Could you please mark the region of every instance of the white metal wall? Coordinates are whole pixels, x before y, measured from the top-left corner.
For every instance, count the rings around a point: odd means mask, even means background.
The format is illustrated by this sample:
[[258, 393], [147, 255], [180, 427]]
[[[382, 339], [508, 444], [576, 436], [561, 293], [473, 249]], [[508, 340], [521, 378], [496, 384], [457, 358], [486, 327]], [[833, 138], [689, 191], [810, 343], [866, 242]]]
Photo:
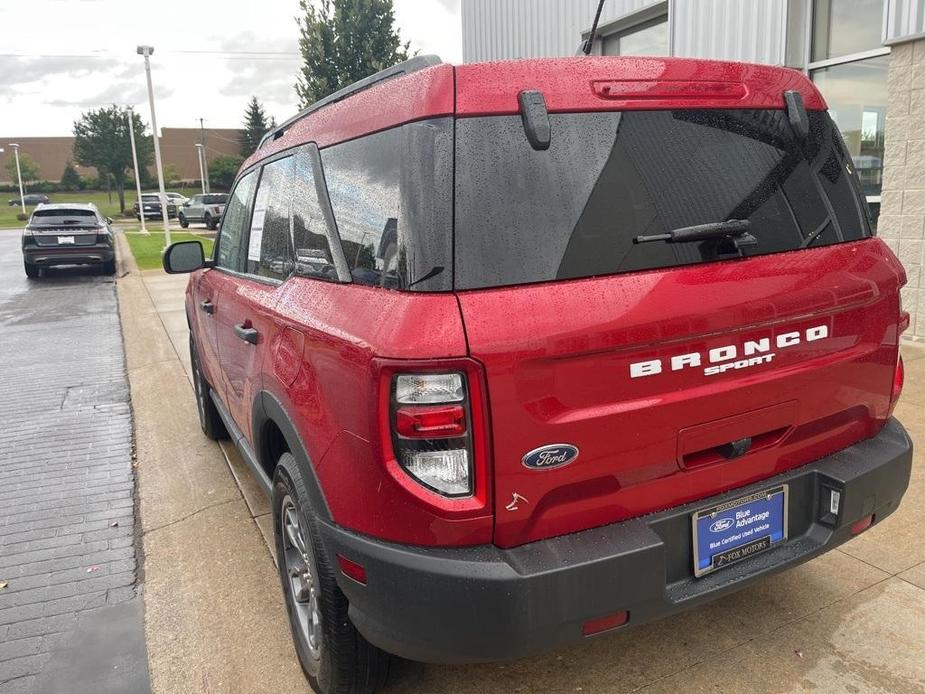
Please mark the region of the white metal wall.
[[675, 0], [671, 7], [674, 55], [684, 57], [694, 57], [774, 64], [784, 64], [786, 21], [786, 0]]
[[[574, 55], [580, 44], [582, 32], [587, 31], [592, 23], [599, 0], [461, 0], [464, 62], [539, 57], [557, 57]], [[649, 5], [657, 4], [658, 0], [606, 0], [600, 23], [607, 22]]]
[[925, 0], [887, 0], [885, 35], [886, 44], [898, 43], [913, 37], [919, 38], [925, 36]]
[[[573, 56], [581, 41], [581, 34], [590, 28], [598, 0], [462, 0], [463, 56], [466, 62], [534, 57]], [[669, 9], [674, 56], [699, 57], [779, 64], [784, 63], [786, 0], [670, 0]], [[606, 0], [601, 22], [606, 23], [648, 6], [658, 4], [657, 0]], [[894, 0], [898, 2], [910, 2], [914, 0]]]

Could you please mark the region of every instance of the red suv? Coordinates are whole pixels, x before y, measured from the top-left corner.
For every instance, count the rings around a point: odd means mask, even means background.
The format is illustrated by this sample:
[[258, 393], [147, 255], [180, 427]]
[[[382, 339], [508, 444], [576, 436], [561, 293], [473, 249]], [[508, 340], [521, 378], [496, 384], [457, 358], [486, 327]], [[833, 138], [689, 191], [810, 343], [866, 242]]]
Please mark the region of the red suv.
[[816, 87], [797, 71], [756, 65], [678, 59], [586, 58], [449, 65], [425, 56], [385, 71], [321, 102], [273, 130], [241, 169], [226, 209], [213, 258], [205, 261], [198, 243], [174, 244], [164, 258], [168, 272], [192, 272], [186, 302], [200, 418], [208, 437], [230, 436], [273, 501], [279, 570], [299, 658], [313, 686], [321, 692], [373, 690], [385, 677], [389, 653], [420, 661], [463, 663], [517, 658], [687, 609], [831, 549], [895, 511], [910, 479], [912, 443], [892, 414], [903, 383], [898, 340], [909, 319], [899, 303], [904, 269], [873, 231], [851, 159]]

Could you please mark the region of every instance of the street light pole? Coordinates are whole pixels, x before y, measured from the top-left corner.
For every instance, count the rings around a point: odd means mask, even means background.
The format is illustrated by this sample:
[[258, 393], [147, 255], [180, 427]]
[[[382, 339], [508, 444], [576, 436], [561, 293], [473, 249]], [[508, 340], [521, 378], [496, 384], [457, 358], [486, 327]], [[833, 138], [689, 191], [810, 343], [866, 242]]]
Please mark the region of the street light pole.
[[150, 66], [150, 57], [155, 49], [151, 46], [137, 46], [137, 53], [144, 57], [152, 124], [155, 154], [155, 160], [158, 178], [160, 204], [161, 208], [165, 242], [165, 248], [171, 244], [165, 187], [155, 111], [154, 97]]
[[203, 164], [204, 151], [203, 150], [203, 145], [197, 143], [195, 146], [197, 150], [197, 155], [199, 166], [201, 182], [202, 192], [204, 195], [206, 192], [206, 187]]
[[200, 118], [201, 143], [202, 147], [202, 158], [204, 173], [204, 181], [205, 187], [203, 193], [210, 193], [210, 185], [208, 167], [206, 141], [206, 137], [204, 127], [204, 119]]
[[134, 132], [134, 115], [133, 106], [129, 105], [126, 110], [129, 124], [129, 130], [134, 171], [134, 175], [136, 184], [137, 202], [139, 210], [139, 214], [142, 234], [148, 235], [149, 233], [146, 228], [145, 219], [140, 180], [140, 176]]
[[19, 156], [20, 144], [12, 143], [9, 145], [14, 149], [14, 153], [16, 164], [18, 183], [20, 195], [20, 201], [23, 215], [26, 215], [26, 209], [24, 201], [24, 195]]

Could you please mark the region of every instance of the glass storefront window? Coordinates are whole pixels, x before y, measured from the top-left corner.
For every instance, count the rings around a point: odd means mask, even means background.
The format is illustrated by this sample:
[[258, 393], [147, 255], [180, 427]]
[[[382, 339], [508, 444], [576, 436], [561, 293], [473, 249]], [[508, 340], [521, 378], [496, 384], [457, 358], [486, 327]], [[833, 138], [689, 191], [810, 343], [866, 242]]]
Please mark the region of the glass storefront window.
[[603, 38], [602, 47], [604, 55], [637, 56], [657, 56], [668, 55], [669, 48], [667, 15], [648, 22], [634, 26], [624, 31], [611, 34]]
[[887, 83], [889, 55], [872, 58], [813, 70], [811, 76], [828, 103], [830, 114], [839, 127], [858, 173], [865, 196], [880, 196], [883, 164], [885, 116], [887, 104]]
[[813, 0], [813, 28], [812, 61], [820, 61], [878, 48], [881, 46], [881, 36], [884, 6], [883, 0]]

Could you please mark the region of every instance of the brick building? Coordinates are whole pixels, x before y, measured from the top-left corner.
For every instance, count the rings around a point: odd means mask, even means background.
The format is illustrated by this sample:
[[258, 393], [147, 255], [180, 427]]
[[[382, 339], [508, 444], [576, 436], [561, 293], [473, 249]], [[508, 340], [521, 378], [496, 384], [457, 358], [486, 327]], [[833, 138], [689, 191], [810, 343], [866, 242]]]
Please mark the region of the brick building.
[[[39, 167], [41, 180], [59, 181], [67, 161], [73, 160], [73, 137], [23, 137], [9, 136], [0, 138], [0, 148], [5, 149], [0, 154], [0, 184], [11, 184], [6, 167], [7, 161], [14, 156], [9, 143], [19, 143], [21, 153], [30, 155]], [[164, 166], [175, 166], [182, 180], [198, 180], [200, 176], [195, 144], [201, 142], [202, 133], [199, 128], [162, 128], [160, 142]], [[204, 134], [208, 161], [225, 155], [239, 156], [238, 140], [241, 130], [206, 128]], [[94, 168], [76, 167], [80, 175], [97, 175]], [[154, 174], [154, 166], [149, 169]]]

